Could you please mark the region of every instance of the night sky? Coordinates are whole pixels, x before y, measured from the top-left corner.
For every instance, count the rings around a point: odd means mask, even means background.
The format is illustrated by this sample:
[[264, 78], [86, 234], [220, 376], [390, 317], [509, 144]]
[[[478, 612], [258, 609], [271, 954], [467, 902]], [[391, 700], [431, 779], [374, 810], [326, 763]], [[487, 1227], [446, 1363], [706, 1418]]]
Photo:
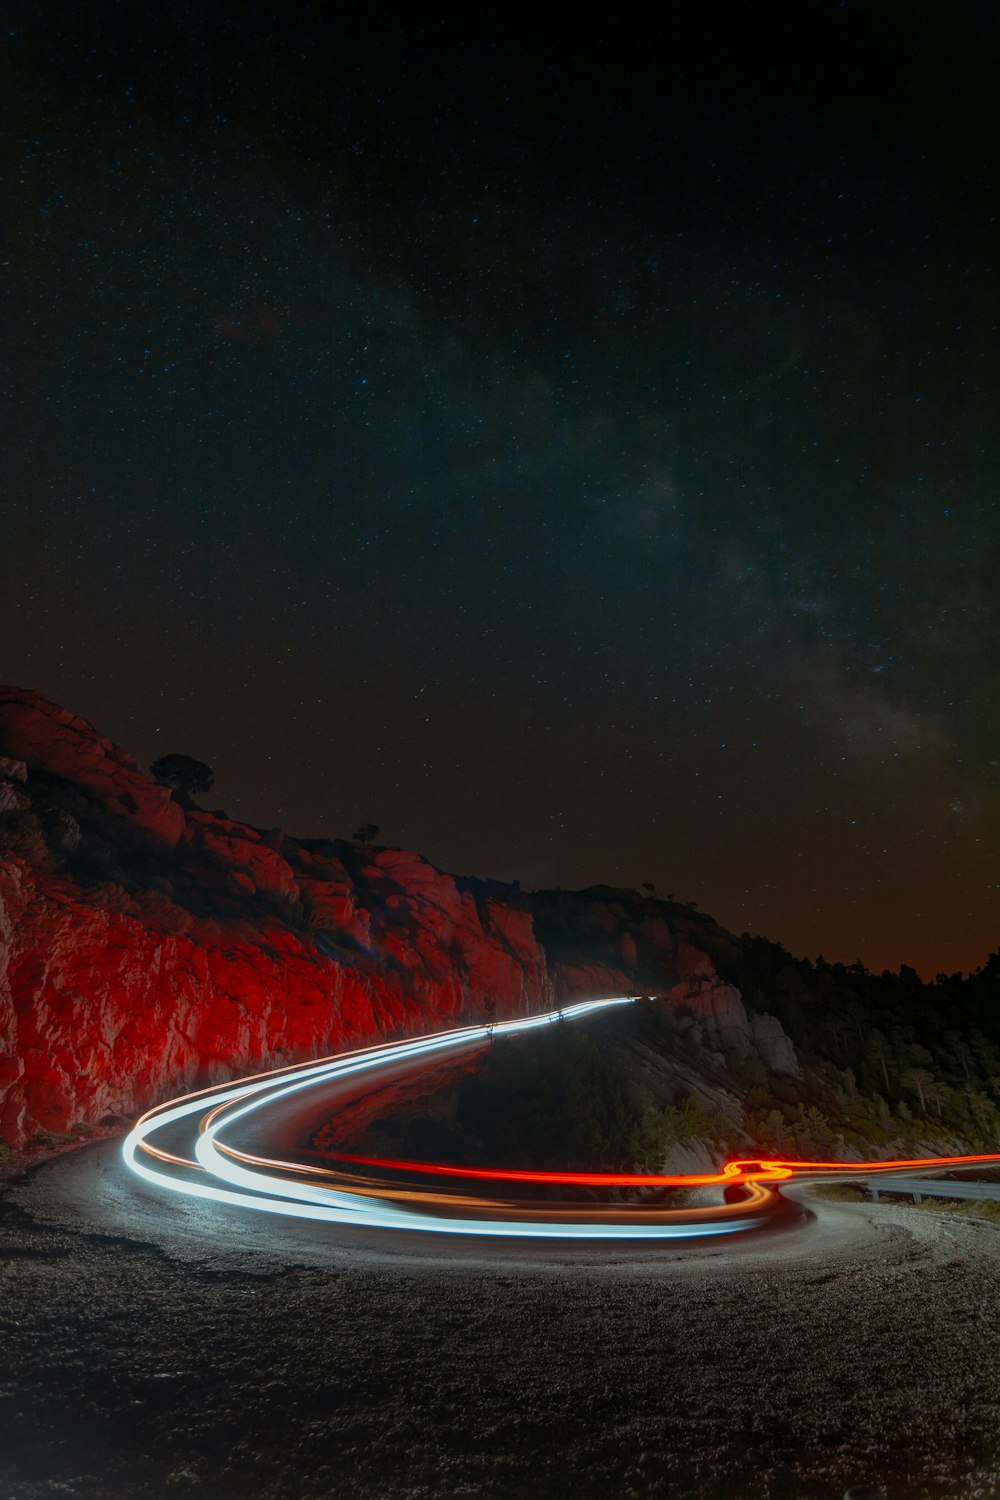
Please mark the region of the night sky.
[[215, 767], [209, 806], [299, 835], [348, 836], [361, 821], [451, 870], [561, 886], [643, 883], [812, 956], [934, 972], [977, 966], [1000, 941], [996, 277], [998, 21], [990, 3], [808, 0], [605, 10], [592, 22], [567, 8], [515, 7], [444, 20], [441, 7], [38, 2], [3, 10], [0, 674], [80, 711], [145, 762], [176, 750]]

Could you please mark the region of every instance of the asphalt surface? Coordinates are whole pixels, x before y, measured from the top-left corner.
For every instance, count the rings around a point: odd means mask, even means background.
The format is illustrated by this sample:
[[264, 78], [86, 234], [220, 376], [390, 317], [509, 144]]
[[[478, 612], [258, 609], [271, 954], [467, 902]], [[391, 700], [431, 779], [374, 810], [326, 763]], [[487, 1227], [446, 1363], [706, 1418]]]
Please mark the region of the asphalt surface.
[[466, 1497], [841, 1497], [849, 1484], [880, 1487], [888, 1498], [1000, 1496], [1000, 1230], [982, 1221], [887, 1205], [814, 1203], [815, 1215], [785, 1230], [704, 1246], [563, 1246], [450, 1242], [273, 1220], [218, 1205], [162, 1196], [123, 1171], [115, 1141], [67, 1154], [7, 1186], [0, 1207], [0, 1494], [3, 1500], [158, 1500], [161, 1496], [286, 1500]]
[[[254, 1207], [271, 1217], [279, 1207], [284, 1218], [321, 1219], [382, 1231], [389, 1228], [473, 1238], [477, 1229], [489, 1237], [656, 1240], [729, 1235], [748, 1228], [782, 1227], [792, 1212], [768, 1187], [750, 1183], [739, 1201], [724, 1205], [721, 1187], [710, 1202], [694, 1210], [667, 1208], [664, 1222], [655, 1222], [658, 1209], [650, 1206], [641, 1214], [622, 1206], [630, 1222], [621, 1223], [608, 1205], [588, 1218], [588, 1204], [568, 1201], [561, 1207], [522, 1197], [524, 1184], [492, 1184], [480, 1189], [433, 1174], [451, 1169], [429, 1166], [424, 1187], [411, 1197], [414, 1175], [395, 1171], [393, 1187], [378, 1172], [360, 1197], [350, 1189], [359, 1185], [352, 1173], [320, 1181], [309, 1174], [319, 1165], [328, 1172], [337, 1162], [319, 1155], [312, 1147], [320, 1128], [360, 1097], [368, 1102], [396, 1089], [401, 1080], [425, 1079], [430, 1065], [462, 1063], [489, 1044], [479, 1030], [471, 1038], [460, 1033], [389, 1043], [387, 1048], [289, 1069], [249, 1081], [245, 1095], [229, 1084], [163, 1105], [143, 1118], [124, 1146], [129, 1166], [154, 1188], [243, 1207]], [[502, 1023], [510, 1031], [539, 1024], [534, 1019]], [[230, 1147], [250, 1155], [236, 1161], [228, 1152]]]

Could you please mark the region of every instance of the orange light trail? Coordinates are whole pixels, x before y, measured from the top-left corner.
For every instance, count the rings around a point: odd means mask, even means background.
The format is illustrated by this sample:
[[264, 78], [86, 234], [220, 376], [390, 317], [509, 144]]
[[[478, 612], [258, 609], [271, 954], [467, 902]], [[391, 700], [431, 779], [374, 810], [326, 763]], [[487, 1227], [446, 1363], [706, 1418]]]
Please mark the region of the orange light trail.
[[479, 1168], [430, 1162], [337, 1153], [330, 1154], [335, 1160], [388, 1171], [464, 1178], [472, 1180], [585, 1187], [686, 1188], [784, 1181], [797, 1177], [831, 1174], [869, 1176], [885, 1172], [925, 1171], [982, 1165], [1000, 1166], [1000, 1154], [848, 1162], [839, 1162], [754, 1158], [727, 1162], [717, 1174], [674, 1175], [609, 1172], [600, 1173], [543, 1171], [520, 1169]]
[[[414, 1067], [436, 1052], [485, 1046], [492, 1035], [525, 1031], [631, 1002], [629, 997], [614, 997], [490, 1026], [474, 1026], [380, 1045], [256, 1075], [235, 1083], [198, 1090], [145, 1113], [123, 1143], [123, 1157], [132, 1171], [150, 1183], [191, 1197], [265, 1213], [357, 1227], [499, 1237], [658, 1240], [731, 1234], [757, 1229], [790, 1217], [777, 1186], [791, 1182], [1000, 1164], [1000, 1154], [859, 1162], [798, 1161], [757, 1157], [729, 1161], [716, 1173], [686, 1175], [484, 1168], [340, 1153], [332, 1157], [340, 1169], [244, 1152], [221, 1139], [221, 1133], [256, 1115], [258, 1131], [268, 1109], [306, 1091], [365, 1077], [371, 1069]], [[741, 1187], [743, 1196], [726, 1204], [670, 1207], [658, 1201], [594, 1203], [539, 1201], [515, 1195], [518, 1186], [664, 1190]], [[427, 1179], [455, 1179], [457, 1192], [431, 1186]], [[178, 1134], [191, 1132], [188, 1150]], [[154, 1139], [166, 1130], [168, 1142]]]

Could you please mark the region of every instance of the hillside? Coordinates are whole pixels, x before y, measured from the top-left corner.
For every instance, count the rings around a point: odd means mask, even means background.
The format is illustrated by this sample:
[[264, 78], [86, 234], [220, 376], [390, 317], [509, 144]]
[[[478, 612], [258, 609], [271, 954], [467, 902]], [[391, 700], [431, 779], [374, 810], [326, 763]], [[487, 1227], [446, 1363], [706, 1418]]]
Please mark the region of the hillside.
[[767, 940], [733, 936], [695, 908], [608, 887], [529, 893], [499, 882], [446, 874], [412, 851], [256, 829], [161, 786], [87, 721], [29, 691], [5, 687], [0, 695], [0, 1139], [13, 1149], [48, 1133], [79, 1132], [204, 1082], [322, 1054], [384, 1036], [551, 1008], [565, 1001], [618, 993], [655, 994], [657, 1002], [598, 1032], [601, 1054], [661, 1124], [661, 1144], [677, 1163], [752, 1141], [757, 1149], [861, 1155], [920, 1141], [995, 1143], [1000, 1132], [996, 957], [971, 979], [953, 975], [926, 986], [909, 970], [883, 976], [797, 959]]

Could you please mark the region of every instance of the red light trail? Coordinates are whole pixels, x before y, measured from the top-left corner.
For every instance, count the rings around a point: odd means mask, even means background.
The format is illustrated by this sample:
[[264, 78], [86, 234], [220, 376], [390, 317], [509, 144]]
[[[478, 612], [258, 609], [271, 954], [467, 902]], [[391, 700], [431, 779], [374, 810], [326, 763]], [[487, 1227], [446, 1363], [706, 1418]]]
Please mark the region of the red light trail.
[[[777, 1224], [797, 1211], [782, 1200], [777, 1187], [794, 1183], [1000, 1164], [1000, 1155], [974, 1155], [843, 1163], [748, 1157], [728, 1162], [716, 1173], [679, 1175], [624, 1172], [583, 1172], [471, 1167], [340, 1153], [333, 1157], [339, 1169], [242, 1150], [220, 1137], [237, 1127], [275, 1135], [274, 1111], [297, 1110], [313, 1089], [323, 1098], [342, 1084], [418, 1066], [435, 1054], [479, 1049], [496, 1033], [518, 1033], [630, 1002], [628, 996], [588, 1002], [543, 1015], [389, 1043], [203, 1090], [160, 1106], [144, 1115], [124, 1142], [123, 1155], [132, 1172], [156, 1186], [196, 1198], [255, 1211], [348, 1226], [466, 1235], [576, 1239], [672, 1239], [734, 1234]], [[742, 1187], [738, 1202], [673, 1207], [650, 1201], [595, 1203], [539, 1201], [517, 1196], [516, 1188], [550, 1187], [670, 1190]], [[450, 1179], [458, 1190], [449, 1193], [419, 1179]], [[495, 1192], [469, 1191], [473, 1184], [494, 1188]]]
[[389, 1171], [421, 1175], [436, 1175], [494, 1182], [614, 1188], [692, 1188], [698, 1186], [728, 1186], [741, 1184], [786, 1181], [796, 1177], [831, 1175], [869, 1176], [884, 1173], [1000, 1165], [1000, 1154], [866, 1161], [838, 1162], [756, 1158], [727, 1162], [717, 1174], [674, 1175], [609, 1172], [600, 1173], [543, 1171], [522, 1169], [479, 1168], [430, 1162], [337, 1153], [329, 1153], [338, 1161]]

